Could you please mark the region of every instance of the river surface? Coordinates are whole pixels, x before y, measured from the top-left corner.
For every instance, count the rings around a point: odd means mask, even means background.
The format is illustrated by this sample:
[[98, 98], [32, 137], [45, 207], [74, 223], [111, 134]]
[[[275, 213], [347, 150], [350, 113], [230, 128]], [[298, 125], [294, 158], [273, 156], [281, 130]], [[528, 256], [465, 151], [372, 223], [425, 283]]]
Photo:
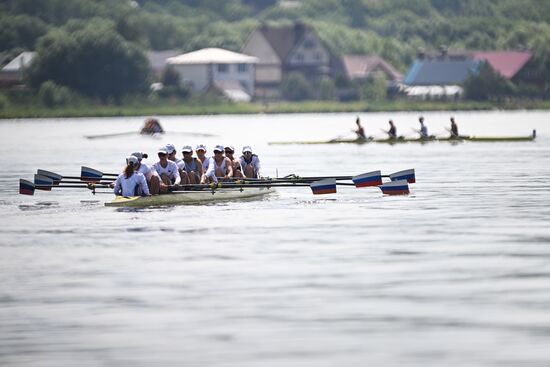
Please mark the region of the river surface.
[[[550, 366], [550, 112], [454, 112], [461, 134], [482, 135], [527, 135], [537, 128], [538, 137], [535, 142], [401, 144], [267, 145], [269, 141], [318, 140], [353, 136], [355, 114], [323, 114], [163, 117], [159, 119], [168, 133], [160, 138], [132, 135], [90, 140], [83, 136], [138, 131], [145, 118], [30, 119], [0, 121], [0, 366], [11, 366], [275, 366]], [[206, 144], [211, 154], [214, 144], [232, 144], [238, 150], [249, 144], [261, 158], [264, 175], [353, 175], [380, 169], [384, 174], [415, 167], [417, 180], [408, 196], [383, 196], [378, 188], [338, 187], [338, 194], [313, 196], [307, 187], [282, 189], [260, 200], [128, 210], [104, 207], [111, 194], [92, 195], [88, 190], [64, 189], [27, 196], [18, 195], [18, 178], [32, 180], [37, 168], [77, 176], [83, 164], [107, 172], [119, 172], [128, 153], [141, 150], [149, 153], [152, 164], [157, 147], [170, 141], [180, 150], [183, 145]], [[392, 117], [400, 134], [412, 136], [418, 126], [416, 113], [359, 114], [368, 135], [380, 136]], [[435, 112], [423, 114], [431, 134], [445, 135], [450, 113]]]

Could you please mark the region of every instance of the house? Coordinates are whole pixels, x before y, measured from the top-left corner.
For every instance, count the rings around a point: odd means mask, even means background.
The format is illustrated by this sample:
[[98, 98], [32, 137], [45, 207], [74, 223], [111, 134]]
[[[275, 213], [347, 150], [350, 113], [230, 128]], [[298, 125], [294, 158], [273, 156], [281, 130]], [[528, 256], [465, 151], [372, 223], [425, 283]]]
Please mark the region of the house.
[[457, 50], [451, 51], [445, 49], [439, 54], [421, 54], [411, 67], [403, 82], [403, 89], [409, 97], [424, 98], [460, 97], [464, 91], [461, 86], [468, 77], [477, 73], [482, 62], [486, 62], [499, 74], [505, 79], [512, 80], [524, 69], [533, 56], [530, 51], [463, 51]]
[[281, 83], [290, 72], [301, 72], [310, 83], [314, 83], [326, 76], [333, 75], [337, 61], [325, 46], [312, 28], [302, 23], [296, 23], [290, 26], [274, 26], [263, 24], [252, 32], [245, 43], [241, 52], [259, 58], [256, 67], [256, 96], [261, 99], [279, 99], [281, 95]]
[[213, 88], [220, 91], [229, 98], [236, 96], [235, 100], [241, 101], [246, 100], [250, 101], [255, 96], [255, 67], [258, 59], [255, 57], [218, 48], [207, 48], [171, 57], [167, 59], [167, 64], [171, 66], [180, 76], [180, 82], [188, 86], [195, 92], [205, 92]]
[[348, 80], [355, 81], [363, 81], [378, 76], [384, 77], [388, 82], [388, 86], [396, 84], [402, 81], [403, 76], [390, 64], [378, 56], [362, 55], [343, 55], [342, 60], [344, 74]]
[[5, 86], [11, 86], [23, 83], [23, 74], [24, 70], [36, 56], [36, 52], [30, 52], [26, 51], [21, 53], [1, 69], [0, 74], [0, 85]]
[[533, 56], [532, 52], [528, 51], [489, 51], [481, 52], [477, 51], [470, 54], [474, 60], [485, 61], [499, 74], [505, 79], [512, 80], [526, 65], [532, 58]]

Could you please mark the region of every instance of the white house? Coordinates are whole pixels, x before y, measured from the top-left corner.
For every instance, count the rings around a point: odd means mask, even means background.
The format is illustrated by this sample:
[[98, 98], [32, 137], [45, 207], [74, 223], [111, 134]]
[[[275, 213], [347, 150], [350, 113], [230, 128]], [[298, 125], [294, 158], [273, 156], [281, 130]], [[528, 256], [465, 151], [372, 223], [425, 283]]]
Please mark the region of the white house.
[[[179, 73], [181, 82], [191, 87], [193, 91], [202, 92], [214, 87], [219, 90], [230, 99], [238, 101], [249, 101], [254, 97], [255, 83], [255, 66], [258, 61], [258, 58], [218, 48], [208, 48], [168, 58], [166, 63]], [[241, 89], [237, 93], [236, 89]]]

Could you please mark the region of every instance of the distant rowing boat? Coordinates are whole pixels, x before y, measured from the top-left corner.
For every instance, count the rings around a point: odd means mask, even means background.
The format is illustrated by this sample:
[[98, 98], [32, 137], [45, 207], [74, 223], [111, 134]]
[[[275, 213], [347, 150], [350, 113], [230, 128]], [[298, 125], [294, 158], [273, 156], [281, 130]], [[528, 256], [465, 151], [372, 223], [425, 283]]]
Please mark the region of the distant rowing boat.
[[425, 143], [438, 141], [443, 142], [459, 142], [463, 141], [480, 142], [512, 142], [533, 141], [536, 137], [536, 130], [533, 130], [533, 134], [526, 136], [493, 137], [487, 136], [470, 136], [448, 137], [441, 137], [431, 136], [424, 138], [407, 138], [403, 137], [378, 139], [370, 137], [367, 139], [335, 139], [323, 141], [290, 141], [270, 142], [269, 145], [283, 145], [306, 144], [356, 144], [379, 143], [391, 144], [406, 143]]
[[176, 134], [197, 137], [213, 137], [216, 135], [205, 133], [183, 132], [174, 132], [152, 133], [143, 133], [134, 131], [132, 132], [124, 132], [108, 134], [87, 135], [83, 136], [87, 139], [102, 139], [119, 137], [128, 136], [142, 136], [146, 137], [159, 138], [165, 135], [174, 135]]
[[268, 187], [253, 187], [249, 188], [222, 188], [214, 190], [188, 191], [184, 191], [144, 197], [137, 196], [133, 197], [126, 197], [118, 196], [111, 201], [105, 203], [105, 206], [118, 207], [144, 207], [169, 205], [192, 204], [245, 199], [263, 196], [273, 192], [274, 190]]

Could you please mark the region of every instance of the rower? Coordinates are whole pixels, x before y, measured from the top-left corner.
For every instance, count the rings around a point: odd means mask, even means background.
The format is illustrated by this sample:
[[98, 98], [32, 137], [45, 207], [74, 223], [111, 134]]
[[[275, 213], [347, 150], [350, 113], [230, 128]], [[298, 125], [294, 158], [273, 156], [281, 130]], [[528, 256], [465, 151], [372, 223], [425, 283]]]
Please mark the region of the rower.
[[205, 145], [199, 144], [195, 149], [196, 155], [197, 153], [197, 158], [201, 161], [203, 170], [203, 173], [200, 179], [200, 183], [205, 183], [206, 179], [205, 174], [208, 169], [210, 161], [210, 158], [206, 156], [206, 154], [207, 150]]
[[150, 196], [150, 195], [145, 176], [141, 173], [135, 170], [139, 162], [135, 156], [130, 156], [126, 158], [126, 166], [123, 173], [120, 174], [115, 181], [113, 192], [119, 196], [121, 195], [125, 197], [138, 196], [137, 192], [140, 190], [141, 196]]
[[185, 176], [186, 183], [193, 184], [198, 184], [200, 181], [203, 174], [203, 170], [202, 163], [199, 159], [192, 156], [193, 150], [191, 146], [184, 146], [182, 149], [183, 158], [178, 165], [181, 174], [183, 170], [182, 181]]
[[243, 172], [246, 178], [261, 178], [260, 171], [260, 161], [257, 155], [253, 154], [252, 150], [250, 146], [244, 146], [242, 150], [243, 155], [239, 158], [241, 166], [243, 167]]
[[164, 131], [159, 122], [157, 119], [150, 117], [152, 118], [147, 118], [144, 123], [144, 125], [140, 131], [141, 134], [147, 135], [160, 134], [164, 133]]
[[177, 164], [179, 164], [181, 160], [182, 159], [177, 158], [176, 156], [177, 152], [175, 146], [172, 144], [166, 144], [166, 149], [168, 153], [167, 159], [176, 163]]
[[392, 120], [390, 118], [389, 123], [390, 127], [388, 131], [385, 132], [387, 133], [389, 139], [396, 139], [397, 137], [396, 132], [396, 128]]
[[148, 158], [148, 154], [140, 152], [135, 152], [130, 155], [137, 158], [138, 162], [135, 167], [135, 171], [141, 173], [145, 176], [149, 190], [152, 195], [156, 195], [159, 194], [160, 184], [160, 178], [156, 171], [150, 166], [142, 162], [142, 159]]
[[420, 129], [416, 131], [420, 134], [420, 138], [423, 139], [428, 138], [428, 130], [426, 126], [424, 124], [424, 119], [421, 115], [421, 117], [419, 117]]
[[210, 182], [218, 183], [218, 178], [222, 178], [226, 180], [233, 177], [233, 171], [232, 167], [231, 162], [228, 158], [224, 156], [224, 146], [218, 145], [213, 149], [214, 156], [210, 158], [209, 167], [205, 174], [206, 179]]
[[357, 140], [367, 140], [364, 129], [361, 125], [360, 118], [358, 117], [357, 116], [356, 121], [357, 129], [353, 130], [356, 134], [357, 136]]
[[173, 186], [177, 187], [180, 183], [181, 179], [177, 165], [172, 161], [168, 160], [168, 151], [164, 145], [163, 147], [159, 148], [157, 152], [159, 158], [159, 162], [155, 163], [153, 167], [159, 176], [161, 181], [160, 184], [160, 193], [165, 193]]
[[239, 159], [233, 156], [235, 151], [233, 146], [229, 145], [224, 147], [225, 156], [231, 161], [231, 163], [233, 171], [233, 177], [234, 177], [238, 178], [243, 177], [243, 170]]
[[449, 130], [449, 131], [451, 134], [451, 139], [455, 139], [459, 137], [458, 132], [458, 126], [455, 121], [455, 117], [451, 117], [451, 127]]

